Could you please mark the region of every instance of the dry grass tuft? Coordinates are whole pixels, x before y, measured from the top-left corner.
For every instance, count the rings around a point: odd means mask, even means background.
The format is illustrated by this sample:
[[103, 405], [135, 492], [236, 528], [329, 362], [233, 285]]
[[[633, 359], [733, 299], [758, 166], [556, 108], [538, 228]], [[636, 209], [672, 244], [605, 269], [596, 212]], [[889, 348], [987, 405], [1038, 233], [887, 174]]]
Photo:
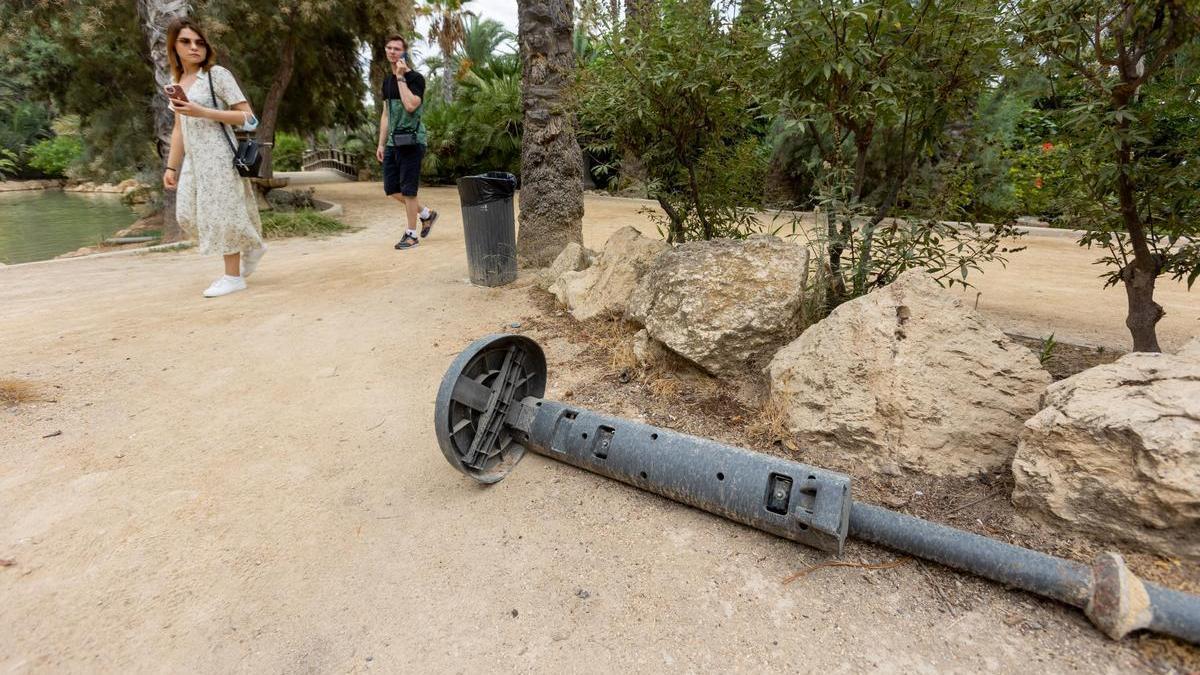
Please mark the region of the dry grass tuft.
[[633, 372], [641, 369], [634, 350], [632, 338], [627, 338], [622, 341], [614, 345], [611, 351], [609, 362], [610, 367], [618, 371], [626, 371]]
[[678, 378], [672, 376], [656, 370], [646, 381], [646, 385], [653, 396], [659, 399], [670, 398], [672, 399], [678, 397], [683, 389], [683, 385]]
[[41, 399], [40, 390], [36, 384], [28, 381], [16, 379], [0, 379], [0, 404], [12, 406], [33, 402]]
[[638, 326], [626, 320], [622, 314], [617, 312], [607, 312], [579, 324], [586, 338], [594, 345], [611, 352], [621, 344], [630, 342], [629, 338], [638, 331]]
[[747, 426], [746, 435], [758, 446], [768, 446], [778, 443], [786, 446], [790, 441], [794, 446], [791, 432], [788, 427], [788, 406], [778, 398], [772, 397], [765, 397], [757, 408], [756, 413]]

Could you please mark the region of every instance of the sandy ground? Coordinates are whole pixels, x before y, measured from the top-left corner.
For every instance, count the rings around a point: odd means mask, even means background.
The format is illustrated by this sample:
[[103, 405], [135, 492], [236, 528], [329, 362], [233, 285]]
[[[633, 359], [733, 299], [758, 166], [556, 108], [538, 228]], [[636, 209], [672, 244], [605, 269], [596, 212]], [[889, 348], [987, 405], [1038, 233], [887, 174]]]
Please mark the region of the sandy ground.
[[[0, 377], [30, 380], [42, 389], [43, 401], [0, 411], [0, 557], [14, 562], [0, 569], [0, 670], [7, 672], [108, 671], [133, 672], [580, 671], [953, 671], [1126, 672], [1150, 667], [1137, 637], [1116, 645], [1099, 636], [1078, 612], [957, 575], [944, 590], [918, 565], [883, 570], [823, 569], [787, 586], [783, 578], [828, 556], [532, 455], [503, 483], [484, 489], [451, 470], [438, 450], [432, 427], [434, 394], [448, 362], [470, 340], [534, 313], [528, 288], [482, 289], [468, 285], [456, 198], [450, 189], [428, 189], [426, 199], [443, 213], [432, 237], [412, 252], [395, 252], [400, 210], [378, 196], [378, 184], [322, 185], [317, 196], [344, 203], [347, 221], [366, 228], [349, 236], [275, 242], [247, 292], [211, 301], [200, 297], [220, 263], [189, 252], [67, 261], [0, 269]], [[1121, 291], [1070, 290], [1095, 275], [1088, 254], [1071, 245], [1048, 241], [980, 279], [981, 308], [1006, 327], [1124, 347]], [[628, 200], [588, 199], [585, 242], [597, 248], [617, 226], [647, 222]], [[1200, 295], [1162, 289], [1169, 314], [1159, 333], [1168, 348], [1197, 332]], [[552, 395], [572, 385], [572, 344], [548, 343]], [[890, 560], [881, 550], [853, 544], [847, 559]], [[961, 601], [957, 609], [941, 600], [948, 591]]]

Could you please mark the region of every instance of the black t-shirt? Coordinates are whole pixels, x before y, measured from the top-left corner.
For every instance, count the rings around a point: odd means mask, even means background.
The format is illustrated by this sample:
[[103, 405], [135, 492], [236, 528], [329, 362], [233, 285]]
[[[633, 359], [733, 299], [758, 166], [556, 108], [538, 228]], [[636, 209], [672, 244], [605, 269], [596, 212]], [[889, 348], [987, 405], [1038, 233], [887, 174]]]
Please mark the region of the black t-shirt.
[[[399, 131], [416, 134], [418, 144], [427, 145], [427, 132], [422, 121], [423, 103], [411, 112], [405, 109], [400, 94], [399, 86], [395, 74], [389, 74], [384, 81], [382, 90], [385, 108], [388, 112], [389, 127], [388, 134], [393, 134]], [[423, 98], [425, 91], [425, 80], [422, 75], [410, 70], [405, 73], [405, 82], [411, 93], [419, 97]], [[393, 141], [389, 135], [387, 143], [391, 145]]]
[[[408, 70], [404, 75], [406, 84], [412, 94], [423, 99], [426, 85], [425, 78], [420, 74], [412, 70]], [[395, 74], [389, 74], [383, 82], [382, 91], [382, 96], [384, 100], [400, 98], [399, 88]]]

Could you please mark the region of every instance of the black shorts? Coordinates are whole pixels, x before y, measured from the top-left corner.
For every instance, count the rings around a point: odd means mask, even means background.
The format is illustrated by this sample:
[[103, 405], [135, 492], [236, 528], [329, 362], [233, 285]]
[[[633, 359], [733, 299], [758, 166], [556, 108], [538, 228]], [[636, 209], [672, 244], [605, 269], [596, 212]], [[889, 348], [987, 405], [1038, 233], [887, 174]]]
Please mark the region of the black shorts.
[[425, 151], [425, 145], [411, 145], [409, 146], [391, 146], [385, 147], [383, 166], [383, 180], [385, 192], [388, 196], [399, 194], [412, 197], [417, 195], [422, 162]]

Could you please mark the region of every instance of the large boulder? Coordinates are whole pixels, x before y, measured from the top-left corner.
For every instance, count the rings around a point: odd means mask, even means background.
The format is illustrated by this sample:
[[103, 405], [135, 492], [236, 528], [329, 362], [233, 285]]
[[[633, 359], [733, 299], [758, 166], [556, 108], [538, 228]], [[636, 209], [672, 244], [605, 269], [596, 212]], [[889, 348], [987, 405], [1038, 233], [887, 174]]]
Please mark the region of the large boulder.
[[1043, 409], [1025, 424], [1012, 468], [1015, 482], [1012, 502], [1037, 521], [1074, 531], [1132, 543], [1160, 554], [1200, 561], [1200, 338], [1195, 338], [1180, 354], [1132, 353], [1049, 386], [1043, 399]]
[[938, 475], [967, 475], [1008, 465], [1024, 422], [1038, 410], [1039, 397], [1051, 380], [1031, 350], [1014, 342], [919, 269], [903, 273], [893, 284], [845, 303], [776, 354], [768, 368], [772, 398], [788, 412], [788, 426], [804, 445], [834, 448], [858, 462], [877, 467], [893, 463]]
[[652, 261], [671, 246], [664, 241], [645, 237], [635, 228], [627, 225], [611, 235], [597, 261], [587, 269], [562, 274], [549, 290], [566, 306], [576, 320], [585, 320], [607, 312], [625, 313], [629, 298], [641, 277], [650, 269]]
[[551, 265], [538, 275], [536, 283], [542, 289], [547, 290], [557, 282], [565, 273], [580, 271], [585, 269], [595, 262], [596, 253], [575, 242], [570, 242], [560, 253]]
[[744, 240], [719, 240], [687, 242], [660, 256], [638, 285], [629, 302], [628, 317], [645, 326], [650, 336], [711, 374], [721, 376], [742, 373], [755, 364], [759, 366], [799, 334], [804, 284], [807, 274], [807, 251], [803, 246], [768, 235], [756, 235]]

